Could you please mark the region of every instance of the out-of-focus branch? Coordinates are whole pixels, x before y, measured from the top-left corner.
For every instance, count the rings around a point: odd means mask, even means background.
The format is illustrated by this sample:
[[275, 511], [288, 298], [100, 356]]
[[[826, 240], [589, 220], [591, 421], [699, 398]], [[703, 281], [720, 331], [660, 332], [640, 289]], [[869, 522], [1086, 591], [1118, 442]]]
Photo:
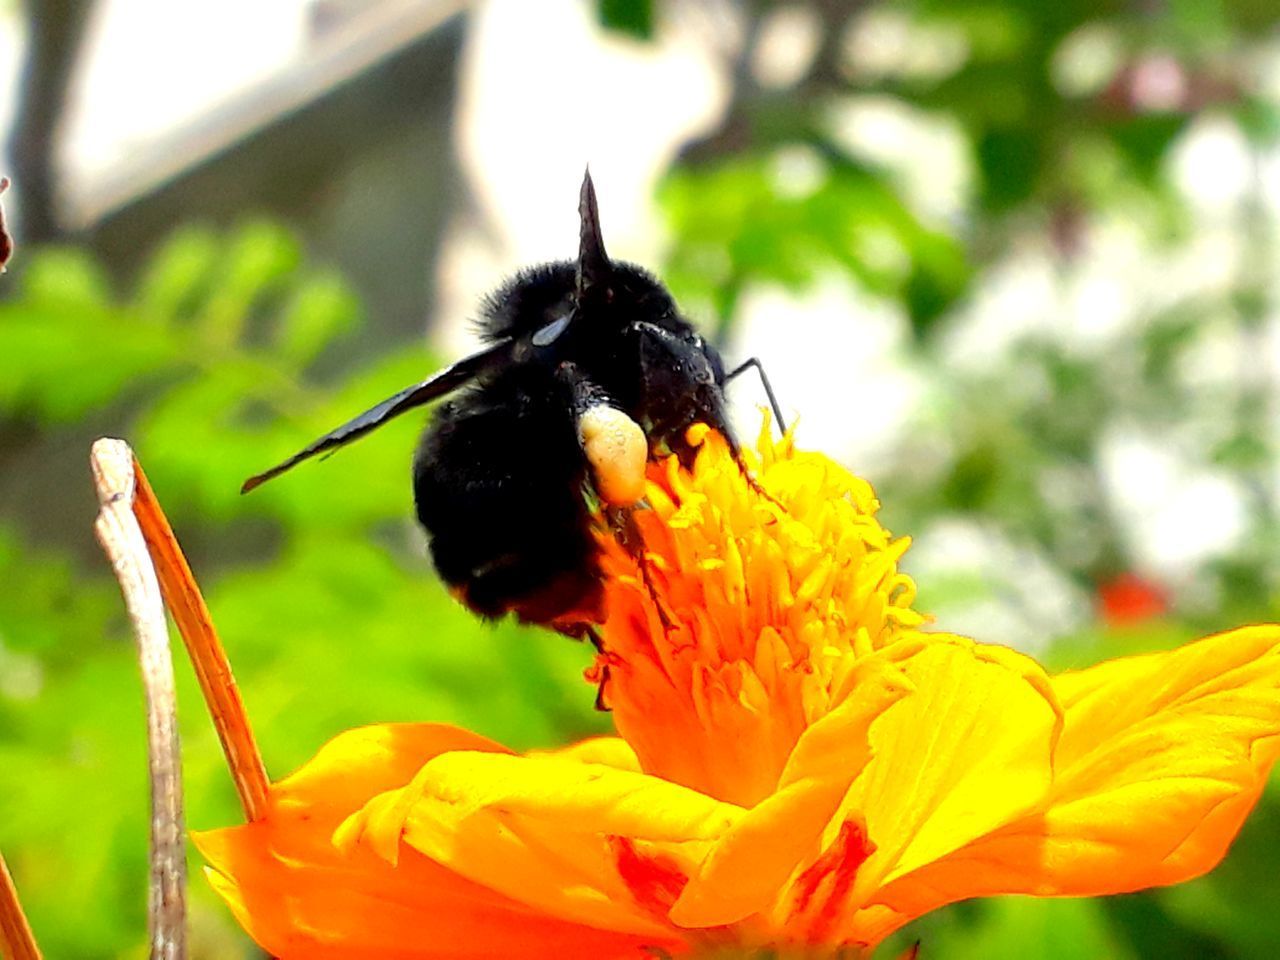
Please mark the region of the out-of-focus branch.
[[102, 439], [94, 444], [90, 458], [101, 509], [94, 528], [119, 582], [135, 634], [145, 690], [151, 793], [151, 876], [149, 888], [149, 924], [152, 960], [182, 960], [185, 956], [185, 907], [186, 873], [180, 754], [176, 717], [176, 695], [167, 628], [159, 583], [133, 508], [136, 487], [133, 456], [127, 444], [120, 440]]
[[16, 887], [2, 855], [0, 855], [0, 955], [8, 960], [41, 960], [41, 954], [37, 946], [31, 929], [19, 902]]
[[[11, 236], [7, 231], [4, 215], [3, 204], [0, 202], [0, 273], [4, 272], [7, 264], [11, 257], [14, 249], [14, 244]], [[8, 189], [10, 182], [6, 177], [0, 176], [0, 195]]]
[[55, 150], [63, 119], [70, 85], [84, 33], [94, 7], [92, 0], [24, 0], [27, 35], [26, 55], [19, 83], [19, 100], [9, 145], [15, 177], [22, 185], [22, 218], [23, 234], [27, 241], [41, 242], [57, 236], [60, 230], [56, 215], [54, 162]]

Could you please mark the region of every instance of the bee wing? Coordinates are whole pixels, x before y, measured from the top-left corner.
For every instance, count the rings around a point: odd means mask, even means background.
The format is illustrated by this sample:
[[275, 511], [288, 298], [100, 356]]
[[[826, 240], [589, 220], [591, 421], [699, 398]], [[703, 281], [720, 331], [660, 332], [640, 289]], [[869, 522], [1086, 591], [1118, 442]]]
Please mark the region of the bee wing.
[[515, 342], [507, 338], [484, 350], [464, 358], [417, 384], [408, 387], [323, 436], [283, 462], [246, 480], [241, 488], [241, 494], [246, 493], [304, 461], [324, 452], [337, 449], [365, 435], [389, 420], [411, 409], [424, 405], [461, 387], [484, 373], [509, 361]]

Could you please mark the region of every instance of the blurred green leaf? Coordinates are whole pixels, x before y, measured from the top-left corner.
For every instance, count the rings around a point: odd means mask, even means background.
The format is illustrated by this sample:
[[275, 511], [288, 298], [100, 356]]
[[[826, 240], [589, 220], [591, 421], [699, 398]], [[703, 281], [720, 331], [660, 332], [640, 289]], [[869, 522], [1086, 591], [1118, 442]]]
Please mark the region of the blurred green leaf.
[[207, 230], [184, 228], [175, 233], [148, 264], [139, 284], [138, 303], [144, 316], [156, 318], [167, 323], [189, 317], [209, 291], [211, 285], [219, 281], [220, 268], [218, 239]]
[[655, 14], [653, 0], [597, 0], [596, 5], [598, 19], [606, 28], [644, 40], [651, 38], [654, 30], [654, 20]]
[[111, 305], [112, 294], [108, 280], [98, 264], [85, 252], [67, 248], [44, 249], [27, 265], [23, 280], [24, 293], [34, 304], [47, 308], [66, 310], [85, 307], [98, 312]]
[[255, 308], [262, 305], [263, 298], [277, 291], [280, 286], [298, 267], [301, 257], [301, 248], [297, 241], [280, 226], [265, 221], [244, 225], [226, 244], [218, 263], [219, 275], [199, 320], [199, 339], [206, 344], [221, 346], [236, 343]]
[[[1042, 960], [1135, 960], [1148, 954], [1134, 952], [1111, 930], [1103, 902], [1083, 899], [1040, 899], [1007, 897], [945, 908], [941, 914], [930, 915], [907, 928], [894, 942], [906, 945], [918, 939], [922, 945], [922, 954], [931, 954], [951, 960], [987, 960], [992, 957], [1024, 957], [1031, 947]], [[893, 945], [886, 945], [885, 954], [893, 955]]]
[[839, 156], [810, 153], [802, 162], [812, 166], [811, 182], [798, 187], [777, 172], [778, 157], [742, 157], [715, 166], [672, 174], [664, 185], [661, 197], [678, 239], [664, 275], [680, 301], [714, 303], [723, 326], [730, 319], [738, 292], [747, 284], [776, 284], [800, 290], [832, 268], [850, 272], [873, 292], [904, 298], [921, 331], [962, 294], [970, 275], [959, 246], [943, 234], [926, 228], [911, 212], [881, 174]]
[[325, 276], [312, 279], [295, 292], [279, 319], [278, 343], [281, 355], [302, 368], [315, 359], [323, 348], [329, 345], [337, 336], [354, 328], [360, 320], [360, 306], [354, 295], [337, 276]]

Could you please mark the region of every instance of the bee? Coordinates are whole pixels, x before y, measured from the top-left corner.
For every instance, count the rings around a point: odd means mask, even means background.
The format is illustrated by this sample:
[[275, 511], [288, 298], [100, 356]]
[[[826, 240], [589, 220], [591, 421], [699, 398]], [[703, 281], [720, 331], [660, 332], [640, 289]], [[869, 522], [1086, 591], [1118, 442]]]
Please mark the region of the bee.
[[685, 438], [687, 427], [701, 421], [724, 435], [741, 467], [741, 453], [726, 414], [725, 384], [749, 368], [758, 372], [779, 422], [778, 405], [759, 361], [753, 357], [727, 374], [720, 355], [681, 314], [665, 286], [642, 268], [609, 259], [603, 242], [594, 187], [588, 170], [579, 193], [580, 233], [578, 259], [528, 268], [488, 297], [481, 310], [482, 349], [387, 399], [324, 436], [280, 464], [245, 481], [242, 494], [317, 455], [346, 445], [400, 414], [446, 396], [423, 433], [411, 469], [417, 518], [427, 534], [432, 561], [442, 579], [469, 608], [488, 619], [509, 614], [580, 636], [598, 608], [601, 592], [590, 497], [607, 507], [625, 509], [642, 497], [646, 461], [672, 452], [688, 464], [694, 453]]

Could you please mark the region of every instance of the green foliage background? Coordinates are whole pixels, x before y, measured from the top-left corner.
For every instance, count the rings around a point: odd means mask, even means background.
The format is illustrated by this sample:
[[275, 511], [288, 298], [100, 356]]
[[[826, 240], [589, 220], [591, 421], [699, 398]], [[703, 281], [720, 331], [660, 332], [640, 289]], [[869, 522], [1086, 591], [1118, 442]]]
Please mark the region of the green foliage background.
[[[118, 300], [87, 256], [70, 249], [32, 253], [12, 298], [0, 308], [0, 402], [12, 418], [55, 431], [96, 411], [115, 410], [104, 430], [129, 437], [192, 558], [233, 661], [270, 769], [283, 775], [338, 731], [365, 723], [429, 718], [462, 725], [524, 748], [555, 743], [607, 728], [580, 676], [589, 659], [584, 649], [552, 635], [478, 624], [431, 578], [422, 543], [410, 522], [406, 454], [415, 441], [415, 424], [397, 423], [364, 445], [364, 457], [339, 460], [295, 484], [241, 500], [239, 481], [358, 407], [419, 377], [429, 361], [407, 348], [324, 389], [308, 385], [305, 373], [323, 349], [362, 323], [359, 303], [338, 277], [306, 266], [298, 243], [280, 226], [252, 222], [229, 236], [183, 229], [156, 255], [131, 296]], [[141, 691], [119, 598], [104, 566], [88, 553], [72, 557], [27, 541], [20, 516], [10, 516], [0, 535], [6, 585], [0, 600], [0, 837], [48, 956], [113, 956], [142, 950], [147, 805]], [[189, 824], [196, 829], [235, 821], [237, 806], [193, 678], [183, 663], [180, 692]], [[247, 949], [197, 880], [197, 931], [209, 925], [207, 955], [234, 955]]]
[[[1142, 319], [1104, 356], [1079, 356], [1043, 331], [1022, 338], [1001, 369], [978, 376], [951, 361], [946, 336], [1004, 256], [1031, 237], [1050, 244], [1069, 268], [1074, 230], [1099, 213], [1118, 213], [1144, 225], [1153, 251], [1189, 243], [1197, 224], [1169, 181], [1170, 152], [1201, 115], [1231, 122], [1257, 152], [1276, 145], [1278, 107], [1252, 83], [1248, 65], [1280, 43], [1274, 4], [1265, 0], [1181, 0], [1160, 4], [917, 1], [850, 4], [849, 17], [886, 16], [913, 32], [958, 43], [965, 56], [931, 71], [822, 72], [780, 91], [741, 84], [729, 118], [749, 134], [692, 146], [659, 193], [673, 236], [664, 276], [694, 313], [730, 332], [746, 292], [771, 284], [801, 291], [831, 271], [900, 306], [912, 329], [911, 354], [935, 386], [931, 417], [951, 444], [942, 464], [917, 470], [910, 437], [877, 481], [892, 528], [907, 533], [943, 516], [978, 518], [1041, 552], [1083, 592], [1134, 566], [1133, 545], [1100, 501], [1099, 434], [1119, 417], [1165, 431], [1212, 410], [1201, 452], [1251, 489], [1247, 537], [1233, 555], [1204, 564], [1196, 597], [1174, 598], [1167, 616], [1126, 627], [1096, 621], [1056, 640], [1047, 658], [1056, 668], [1178, 642], [1241, 622], [1280, 618], [1280, 542], [1270, 478], [1280, 465], [1272, 420], [1278, 385], [1262, 382], [1194, 395], [1175, 374], [1198, 329], [1210, 323], [1255, 336], [1276, 308], [1275, 226], [1254, 202], [1239, 211], [1255, 255], [1218, 301], [1184, 303]], [[132, 283], [104, 276], [89, 255], [72, 247], [22, 251], [0, 301], [0, 424], [10, 470], [34, 437], [60, 440], [84, 455], [94, 433], [125, 435], [135, 447], [204, 584], [272, 772], [283, 775], [340, 729], [374, 721], [430, 719], [461, 724], [523, 749], [609, 729], [581, 678], [589, 650], [546, 633], [477, 624], [428, 576], [421, 538], [411, 524], [406, 456], [419, 426], [406, 417], [325, 466], [241, 500], [239, 481], [430, 368], [433, 362], [405, 344], [354, 370], [336, 361], [364, 324], [358, 296], [339, 277], [309, 261], [295, 236], [276, 223], [248, 222], [228, 234], [181, 226]], [[88, 471], [58, 481], [65, 509], [83, 512], [83, 542], [51, 542], [24, 501], [0, 506], [0, 837], [48, 957], [143, 956], [146, 789], [141, 690], [118, 594], [92, 544]], [[1269, 792], [1222, 869], [1177, 889], [1099, 901], [962, 903], [918, 922], [902, 939], [923, 939], [927, 957], [1271, 957], [1280, 937], [1274, 864], [1280, 853], [1280, 801]], [[880, 96], [959, 131], [975, 175], [962, 219], [936, 224], [913, 207], [898, 170], [860, 155], [841, 140], [831, 117], [833, 103]], [[180, 687], [189, 824], [197, 829], [235, 822], [239, 813], [191, 677], [183, 666]], [[196, 956], [254, 955], [199, 879], [193, 882]], [[1130, 97], [1133, 67], [1157, 53], [1177, 62], [1194, 97], [1151, 110]], [[1064, 52], [1086, 35], [1104, 37], [1116, 56], [1107, 82], [1081, 93], [1055, 82]], [[944, 610], [957, 595], [1000, 594], [1004, 585], [980, 574], [920, 584], [923, 608]], [[634, 37], [645, 38], [662, 18], [663, 4], [599, 2], [601, 19]], [[798, 193], [776, 175], [778, 159], [799, 150], [821, 171], [812, 189]], [[1046, 478], [1069, 475], [1083, 495], [1070, 505], [1044, 497]], [[901, 257], [867, 256], [868, 238], [890, 238]], [[749, 4], [760, 21], [778, 4]]]

